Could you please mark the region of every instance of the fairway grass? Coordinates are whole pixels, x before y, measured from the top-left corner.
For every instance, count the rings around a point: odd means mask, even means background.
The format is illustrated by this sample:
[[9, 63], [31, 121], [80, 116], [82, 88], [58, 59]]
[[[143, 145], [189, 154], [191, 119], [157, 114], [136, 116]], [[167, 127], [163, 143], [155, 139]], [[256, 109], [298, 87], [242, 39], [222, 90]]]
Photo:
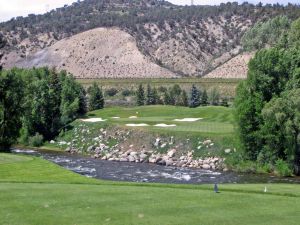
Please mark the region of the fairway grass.
[[[300, 185], [282, 184], [219, 185], [220, 193], [214, 194], [212, 185], [185, 185], [132, 183], [105, 181], [87, 178], [64, 169], [56, 165], [38, 158], [24, 157], [29, 160], [10, 160], [11, 163], [0, 163], [0, 224], [118, 224], [122, 225], [133, 224], [152, 224], [156, 225], [179, 224], [204, 224], [213, 225], [217, 224], [228, 225], [236, 224], [287, 225], [299, 224], [300, 192]], [[0, 159], [18, 157], [14, 155], [0, 154]], [[268, 185], [268, 192], [264, 194], [263, 189], [265, 185]]]
[[[202, 134], [201, 133], [216, 135], [223, 135], [232, 134], [234, 130], [233, 113], [231, 108], [216, 106], [212, 106], [193, 108], [174, 106], [168, 106], [157, 105], [153, 106], [147, 106], [126, 108], [118, 107], [106, 108], [102, 110], [93, 111], [88, 114], [90, 118], [98, 118], [100, 117], [106, 120], [110, 124], [124, 126], [127, 124], [150, 124], [146, 129], [149, 130], [171, 132], [180, 132], [185, 133], [189, 132]], [[169, 127], [155, 127], [156, 124], [174, 124], [177, 126]], [[200, 120], [194, 121], [175, 121], [184, 119], [185, 118], [201, 118]], [[113, 117], [121, 117], [117, 119], [113, 119]]]

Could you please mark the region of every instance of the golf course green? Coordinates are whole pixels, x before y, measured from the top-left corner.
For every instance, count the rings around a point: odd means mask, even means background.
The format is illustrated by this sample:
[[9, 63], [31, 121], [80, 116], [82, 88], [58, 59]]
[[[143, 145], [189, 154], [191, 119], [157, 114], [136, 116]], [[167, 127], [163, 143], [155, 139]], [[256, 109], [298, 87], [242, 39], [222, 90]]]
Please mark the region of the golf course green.
[[[85, 177], [66, 170], [54, 164], [39, 158], [1, 153], [0, 158], [0, 224], [128, 224], [223, 224], [236, 224], [291, 225], [299, 223], [300, 191], [300, 185], [284, 184], [237, 184], [219, 185], [220, 193], [213, 193], [213, 185], [187, 185], [131, 183], [104, 181]], [[269, 191], [264, 192], [265, 185]]]

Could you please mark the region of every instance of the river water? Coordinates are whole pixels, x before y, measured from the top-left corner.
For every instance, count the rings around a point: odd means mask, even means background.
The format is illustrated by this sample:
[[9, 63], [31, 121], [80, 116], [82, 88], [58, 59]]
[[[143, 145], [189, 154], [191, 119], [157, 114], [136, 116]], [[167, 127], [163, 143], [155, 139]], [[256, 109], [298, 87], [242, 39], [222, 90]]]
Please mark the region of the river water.
[[142, 182], [167, 183], [196, 184], [223, 183], [300, 183], [300, 177], [282, 178], [269, 175], [250, 174], [230, 172], [224, 172], [207, 170], [190, 168], [184, 168], [160, 166], [155, 164], [144, 163], [117, 162], [94, 159], [80, 155], [73, 155], [63, 152], [41, 151], [14, 149], [13, 148], [12, 153], [24, 154], [41, 157], [47, 160], [57, 164], [67, 169], [88, 177], [108, 180], [119, 181]]

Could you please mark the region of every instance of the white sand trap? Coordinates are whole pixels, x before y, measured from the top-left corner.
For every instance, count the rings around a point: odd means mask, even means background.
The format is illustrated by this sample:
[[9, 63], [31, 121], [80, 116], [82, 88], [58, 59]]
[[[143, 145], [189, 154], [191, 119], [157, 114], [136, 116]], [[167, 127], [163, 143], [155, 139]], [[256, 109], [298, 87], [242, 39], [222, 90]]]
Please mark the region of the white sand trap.
[[177, 125], [175, 124], [157, 124], [153, 126], [160, 127], [174, 127]]
[[106, 119], [98, 118], [91, 118], [87, 119], [81, 119], [81, 121], [86, 122], [101, 122], [106, 121]]
[[120, 119], [120, 117], [110, 117], [113, 119]]
[[128, 118], [133, 119], [137, 118], [137, 116], [131, 116]]
[[149, 125], [144, 123], [141, 123], [137, 124], [126, 124], [126, 126], [133, 127], [138, 127], [149, 126]]
[[174, 121], [183, 122], [194, 122], [202, 119], [204, 118], [184, 118], [182, 119], [174, 119]]

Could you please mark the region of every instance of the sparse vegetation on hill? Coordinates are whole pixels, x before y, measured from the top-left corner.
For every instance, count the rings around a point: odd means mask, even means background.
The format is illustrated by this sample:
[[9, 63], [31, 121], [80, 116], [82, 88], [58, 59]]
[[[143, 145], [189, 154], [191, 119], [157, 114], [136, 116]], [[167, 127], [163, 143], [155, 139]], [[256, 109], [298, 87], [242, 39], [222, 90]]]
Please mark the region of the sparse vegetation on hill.
[[4, 50], [5, 55], [2, 60], [4, 67], [8, 63], [10, 58], [16, 57], [21, 60], [41, 49], [51, 46], [59, 40], [92, 29], [100, 27], [118, 27], [134, 36], [140, 51], [154, 62], [170, 70], [182, 75], [189, 75], [200, 76], [227, 61], [238, 54], [241, 49], [240, 40], [245, 31], [259, 21], [264, 21], [279, 15], [285, 15], [292, 19], [297, 18], [300, 14], [299, 6], [294, 5], [282, 6], [278, 4], [265, 6], [248, 4], [226, 3], [219, 6], [176, 6], [164, 1], [120, 1], [116, 0], [108, 1], [85, 0], [50, 12], [43, 15], [30, 15], [26, 18], [18, 17], [0, 25], [1, 32], [7, 44]]

